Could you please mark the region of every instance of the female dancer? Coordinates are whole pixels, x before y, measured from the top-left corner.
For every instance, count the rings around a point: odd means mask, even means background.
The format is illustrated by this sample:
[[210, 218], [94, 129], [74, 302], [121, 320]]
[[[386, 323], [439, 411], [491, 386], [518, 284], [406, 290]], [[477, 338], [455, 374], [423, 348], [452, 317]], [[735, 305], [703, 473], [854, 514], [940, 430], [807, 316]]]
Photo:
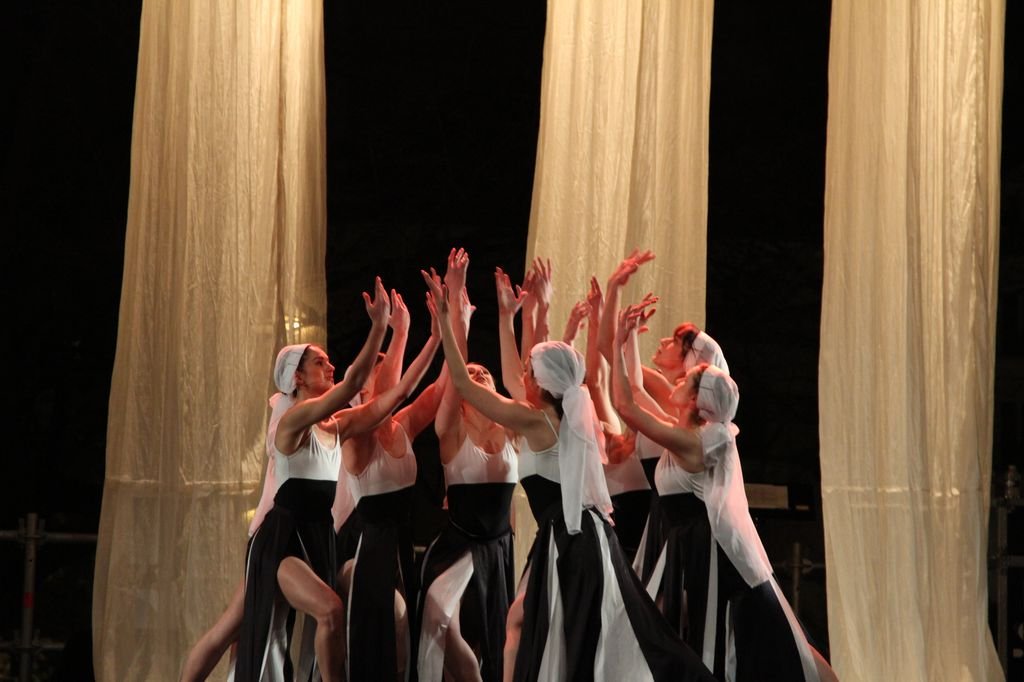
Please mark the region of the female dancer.
[[[340, 680], [344, 663], [340, 649], [343, 622], [341, 602], [332, 588], [336, 573], [334, 535], [330, 511], [341, 459], [341, 442], [378, 424], [412, 391], [427, 368], [437, 342], [427, 345], [399, 384], [369, 404], [337, 411], [344, 406], [341, 393], [332, 391], [334, 369], [323, 350], [311, 345], [300, 355], [291, 351], [280, 364], [286, 377], [294, 364], [294, 403], [282, 414], [274, 435], [276, 477], [279, 484], [273, 505], [253, 539], [247, 560], [245, 608], [239, 643], [236, 680], [274, 679], [290, 676], [291, 668], [286, 652], [288, 623], [291, 609], [302, 611], [316, 619], [315, 653], [320, 672], [325, 680]], [[373, 306], [365, 295], [374, 325], [385, 325], [389, 311], [387, 302]], [[283, 390], [280, 400], [291, 401], [291, 396]], [[386, 298], [378, 279], [378, 298]], [[290, 609], [279, 603], [278, 595], [283, 596]], [[307, 668], [300, 668], [300, 675], [307, 676]], [[279, 381], [279, 388], [287, 389], [291, 387]]]
[[602, 311], [602, 293], [596, 278], [592, 277], [587, 301], [589, 318], [586, 358], [587, 387], [594, 403], [596, 412], [603, 426], [606, 443], [607, 461], [603, 467], [614, 511], [614, 529], [627, 559], [632, 563], [640, 545], [650, 509], [652, 493], [636, 445], [636, 434], [623, 432], [609, 395], [609, 379], [608, 364], [600, 354], [598, 336]]
[[633, 307], [620, 314], [613, 358], [613, 386], [617, 407], [627, 423], [667, 449], [668, 456], [658, 465], [657, 480], [674, 479], [694, 493], [705, 508], [711, 533], [708, 604], [703, 622], [690, 619], [691, 628], [701, 630], [704, 653], [719, 651], [714, 661], [716, 674], [729, 680], [835, 680], [834, 672], [809, 643], [773, 577], [772, 569], [749, 514], [735, 440], [736, 430], [731, 421], [738, 405], [738, 388], [724, 371], [704, 363], [689, 371], [670, 397], [681, 410], [678, 420], [664, 420], [647, 411], [634, 400], [625, 373], [622, 345], [642, 314]]
[[488, 418], [520, 434], [520, 474], [539, 527], [525, 580], [526, 586], [510, 608], [505, 654], [506, 680], [563, 680], [598, 679], [621, 680], [713, 679], [694, 653], [673, 636], [629, 568], [608, 521], [611, 505], [601, 469], [600, 428], [590, 399], [582, 385], [585, 364], [577, 351], [559, 341], [535, 345], [529, 356], [524, 381], [527, 402], [509, 400], [470, 378], [446, 314], [448, 303], [440, 287], [425, 274], [432, 304], [440, 307], [443, 345], [451, 379], [462, 398]]
[[[373, 430], [344, 442], [341, 476], [347, 485], [347, 493], [355, 505], [356, 528], [343, 528], [339, 535], [349, 534], [355, 539], [355, 554], [342, 569], [341, 590], [348, 607], [347, 622], [348, 678], [352, 680], [394, 680], [407, 678], [411, 648], [409, 632], [409, 597], [415, 594], [412, 537], [412, 494], [418, 472], [411, 441], [435, 417], [441, 388], [436, 382], [420, 394], [414, 402], [389, 419], [385, 419]], [[432, 329], [430, 338], [407, 372], [420, 376], [425, 372], [440, 342], [437, 320], [432, 309]], [[387, 382], [389, 359], [385, 358], [375, 383]], [[396, 334], [404, 334], [404, 330], [396, 328]]]
[[[511, 433], [460, 398], [449, 380], [435, 422], [447, 487], [448, 525], [429, 546], [422, 565], [421, 622], [418, 653], [419, 682], [440, 682], [444, 672], [450, 680], [498, 682], [502, 679], [506, 616], [515, 591], [510, 516], [511, 499], [517, 480], [517, 462]], [[469, 258], [463, 250], [451, 251], [445, 280], [450, 296], [461, 303], [448, 312], [462, 358], [467, 354], [467, 336], [471, 307], [465, 291], [465, 273]], [[485, 367], [471, 363], [466, 366], [471, 380], [494, 391], [494, 379]]]
[[[648, 393], [657, 405], [645, 404], [648, 409], [671, 410], [669, 397], [675, 385], [689, 369], [704, 361], [728, 372], [728, 366], [717, 342], [691, 322], [683, 322], [675, 328], [672, 336], [661, 339], [652, 359], [655, 369], [640, 365], [638, 348], [632, 345], [626, 354], [630, 376], [639, 379], [632, 383], [638, 389], [643, 388], [646, 393], [640, 396], [641, 401]], [[612, 360], [612, 347], [620, 305], [621, 290], [640, 266], [653, 260], [655, 256], [653, 252], [635, 250], [616, 267], [608, 281], [598, 341], [601, 353], [610, 364]], [[651, 487], [655, 486], [654, 473], [663, 449], [638, 433], [636, 448]], [[645, 300], [649, 304], [654, 302], [649, 295]]]
[[[212, 627], [193, 645], [183, 666], [181, 676], [182, 682], [197, 682], [207, 678], [232, 643], [237, 641], [243, 617], [245, 586], [245, 579], [243, 575], [228, 606]], [[353, 398], [370, 375], [386, 330], [386, 324], [372, 324], [370, 333], [363, 347], [350, 367], [344, 380], [332, 388], [332, 399], [344, 404]], [[266, 444], [268, 459], [261, 498], [249, 528], [250, 540], [260, 527], [268, 511], [272, 508], [277, 486], [274, 452], [274, 436], [281, 417], [291, 400], [281, 400], [279, 392], [271, 398], [272, 415], [268, 425]], [[304, 358], [309, 343], [284, 347], [280, 353], [273, 373], [279, 390], [295, 391], [295, 375], [299, 368], [296, 358]], [[371, 320], [380, 315], [381, 307], [386, 312], [388, 308], [387, 296], [378, 280], [375, 289], [375, 298], [368, 306], [368, 312], [372, 309]]]

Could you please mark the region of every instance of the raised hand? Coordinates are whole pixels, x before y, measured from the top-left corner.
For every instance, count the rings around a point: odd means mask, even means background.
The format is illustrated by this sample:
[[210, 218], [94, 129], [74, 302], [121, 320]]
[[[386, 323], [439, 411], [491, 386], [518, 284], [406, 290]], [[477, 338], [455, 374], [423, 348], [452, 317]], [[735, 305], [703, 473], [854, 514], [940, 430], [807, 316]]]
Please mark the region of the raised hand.
[[527, 294], [522, 288], [517, 286], [514, 292], [508, 275], [499, 267], [495, 271], [495, 281], [497, 297], [499, 309], [499, 313], [515, 314], [522, 304]]
[[367, 313], [374, 324], [383, 325], [388, 324], [390, 313], [390, 303], [388, 295], [383, 285], [380, 277], [375, 277], [374, 297], [371, 299], [370, 295], [366, 292], [362, 292], [362, 294]]
[[623, 309], [619, 312], [618, 321], [615, 338], [616, 345], [620, 346], [624, 344], [633, 330], [637, 329], [640, 319], [644, 313], [644, 309], [636, 305], [631, 305]]
[[639, 266], [654, 259], [655, 255], [652, 251], [648, 250], [641, 252], [635, 248], [619, 265], [613, 272], [609, 279], [609, 286], [624, 286], [628, 281], [632, 274], [636, 272]]
[[442, 315], [447, 315], [448, 311], [448, 305], [447, 296], [440, 278], [432, 267], [430, 274], [421, 269], [421, 274], [428, 287], [427, 297], [432, 303], [436, 312]]
[[649, 331], [649, 327], [646, 325], [646, 321], [655, 314], [656, 310], [655, 304], [659, 301], [659, 297], [650, 292], [644, 296], [640, 303], [629, 306], [628, 309], [632, 309], [635, 312], [639, 311], [637, 333], [643, 333]]
[[395, 289], [391, 289], [391, 313], [389, 325], [395, 333], [401, 334], [408, 332], [410, 325], [410, 314], [402, 296]]
[[444, 278], [444, 282], [449, 292], [456, 292], [465, 289], [466, 278], [466, 274], [469, 262], [469, 258], [468, 253], [462, 248], [456, 249], [452, 248], [449, 254], [447, 264], [447, 269]]
[[476, 309], [476, 306], [472, 305], [469, 298], [467, 290], [462, 288], [459, 298], [459, 304], [462, 318], [468, 323]]
[[603, 308], [603, 293], [595, 276], [590, 277], [590, 287], [586, 297], [586, 301], [589, 307], [589, 314], [592, 319], [599, 317], [600, 313]]
[[577, 335], [583, 321], [590, 312], [590, 305], [586, 300], [576, 302], [570, 312], [563, 337], [562, 341], [570, 345]]
[[552, 268], [550, 259], [542, 259], [538, 257], [534, 259], [532, 270], [535, 276], [533, 291], [537, 298], [539, 303], [549, 307], [553, 293], [552, 276]]
[[440, 328], [439, 315], [438, 307], [433, 296], [432, 291], [427, 291], [425, 297], [426, 301], [426, 305], [431, 316], [431, 338], [441, 340], [441, 332]]

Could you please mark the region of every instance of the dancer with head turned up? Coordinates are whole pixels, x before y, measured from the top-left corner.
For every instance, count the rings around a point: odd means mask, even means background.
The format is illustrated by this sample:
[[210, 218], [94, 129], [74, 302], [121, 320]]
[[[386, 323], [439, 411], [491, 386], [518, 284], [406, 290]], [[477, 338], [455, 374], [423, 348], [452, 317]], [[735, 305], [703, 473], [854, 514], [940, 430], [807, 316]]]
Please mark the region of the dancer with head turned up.
[[[334, 368], [325, 352], [317, 346], [292, 346], [281, 351], [275, 371], [275, 381], [282, 392], [275, 398], [274, 413], [268, 432], [273, 434], [276, 483], [274, 502], [251, 541], [246, 563], [245, 603], [235, 674], [235, 680], [271, 680], [320, 674], [324, 680], [342, 680], [344, 665], [342, 602], [334, 591], [336, 567], [334, 530], [330, 512], [340, 465], [342, 442], [353, 435], [376, 427], [415, 388], [436, 349], [437, 341], [432, 340], [396, 386], [363, 406], [346, 407], [354, 392], [333, 382]], [[294, 610], [312, 617], [315, 622], [314, 659], [302, 656], [295, 671], [288, 654], [289, 631]], [[378, 351], [388, 321], [391, 306], [378, 277], [374, 299], [363, 294], [376, 339], [365, 360], [369, 367]], [[365, 381], [367, 373], [361, 370], [356, 378]]]
[[[275, 433], [282, 416], [295, 399], [298, 382], [305, 382], [307, 371], [323, 360], [313, 360], [311, 356], [323, 354], [323, 349], [311, 344], [297, 344], [281, 349], [275, 364], [274, 377], [278, 390], [270, 399], [271, 415], [266, 436], [266, 446], [268, 458], [261, 498], [249, 527], [250, 542], [273, 505], [278, 486], [274, 453]], [[184, 682], [205, 681], [231, 644], [238, 640], [244, 610], [245, 580], [243, 575], [228, 606], [215, 623], [192, 647], [183, 666], [180, 679]], [[387, 327], [377, 319], [383, 315], [386, 319], [389, 303], [386, 295], [378, 281], [375, 291], [375, 298], [367, 304], [373, 323], [367, 340], [346, 374], [345, 379], [331, 388], [331, 400], [343, 405], [353, 398], [370, 375]], [[301, 369], [304, 377], [296, 378]]]
[[603, 679], [640, 680], [713, 680], [696, 655], [672, 634], [628, 565], [609, 522], [611, 505], [602, 469], [603, 452], [599, 422], [584, 384], [584, 361], [577, 351], [562, 342], [545, 342], [532, 347], [522, 376], [526, 401], [508, 399], [471, 378], [447, 315], [449, 302], [440, 285], [423, 272], [430, 290], [430, 302], [439, 309], [443, 345], [451, 380], [462, 398], [482, 415], [520, 434], [520, 476], [539, 527], [527, 571], [509, 614], [505, 652], [505, 678], [521, 681]]
[[[394, 333], [387, 352], [363, 398], [373, 405], [385, 399], [387, 408], [369, 428], [343, 442], [342, 461], [337, 489], [354, 507], [351, 520], [339, 529], [339, 546], [353, 548], [352, 557], [346, 559], [339, 577], [339, 591], [346, 605], [346, 643], [348, 679], [396, 680], [409, 678], [412, 646], [410, 626], [415, 588], [412, 535], [412, 491], [417, 477], [417, 465], [411, 442], [434, 419], [442, 386], [435, 382], [395, 415], [391, 414], [400, 401], [389, 400], [397, 388], [404, 401], [426, 372], [441, 341], [436, 319], [432, 319], [430, 337], [395, 387], [391, 385], [400, 374], [410, 316], [402, 298], [394, 293]], [[336, 526], [342, 522], [335, 506]]]
[[613, 351], [613, 389], [616, 406], [626, 423], [667, 450], [656, 472], [660, 490], [671, 483], [694, 494], [704, 507], [711, 535], [703, 548], [695, 537], [690, 539], [689, 552], [710, 556], [703, 618], [694, 618], [691, 607], [688, 627], [699, 633], [700, 649], [720, 678], [739, 681], [788, 680], [836, 680], [833, 670], [806, 640], [804, 632], [781, 592], [749, 512], [736, 443], [738, 430], [732, 422], [738, 406], [739, 394], [735, 383], [722, 369], [703, 363], [689, 370], [670, 395], [671, 402], [678, 408], [678, 416], [665, 420], [635, 402], [626, 373], [623, 345], [644, 315], [642, 306], [629, 306], [620, 313]]
[[[514, 434], [463, 400], [449, 380], [435, 422], [447, 490], [448, 523], [428, 548], [422, 564], [421, 617], [417, 670], [420, 682], [439, 682], [443, 679], [495, 682], [502, 680], [506, 616], [515, 591], [510, 514], [512, 493], [518, 480]], [[472, 309], [464, 283], [469, 260], [464, 250], [451, 250], [444, 282], [451, 298], [459, 304], [450, 307], [448, 314], [462, 358], [468, 355], [467, 337]], [[467, 363], [470, 380], [494, 391], [494, 379], [483, 365]]]

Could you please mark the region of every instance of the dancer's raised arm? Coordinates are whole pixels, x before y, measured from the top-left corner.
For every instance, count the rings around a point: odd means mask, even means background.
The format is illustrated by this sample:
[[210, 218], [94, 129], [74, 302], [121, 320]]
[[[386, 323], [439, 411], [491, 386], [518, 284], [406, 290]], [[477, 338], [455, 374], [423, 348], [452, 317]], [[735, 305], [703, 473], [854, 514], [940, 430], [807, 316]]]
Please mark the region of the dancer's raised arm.
[[602, 309], [602, 292], [595, 277], [591, 277], [589, 290], [586, 301], [588, 306], [587, 343], [585, 358], [587, 380], [586, 384], [595, 408], [595, 412], [602, 423], [606, 435], [616, 435], [622, 432], [620, 421], [613, 408], [609, 392], [608, 364], [599, 352], [598, 339]]
[[460, 353], [447, 314], [449, 302], [441, 286], [425, 272], [421, 272], [430, 290], [429, 304], [436, 309], [435, 317], [440, 318], [442, 343], [452, 382], [462, 398], [486, 417], [526, 437], [528, 441], [542, 439], [546, 436], [544, 429], [550, 429], [542, 413], [524, 403], [506, 398], [472, 380], [465, 362]]
[[616, 333], [615, 329], [620, 302], [621, 289], [641, 265], [654, 259], [654, 253], [648, 250], [641, 252], [635, 248], [617, 267], [609, 277], [605, 294], [604, 308], [601, 319], [601, 327], [599, 337], [599, 347], [602, 355], [611, 363], [612, 344]]
[[[347, 377], [320, 395], [299, 402], [285, 413], [277, 427], [274, 444], [282, 454], [292, 453], [296, 450], [305, 432], [310, 426], [330, 417], [333, 413], [347, 405], [368, 379], [385, 334], [390, 314], [390, 304], [387, 294], [379, 277], [375, 281], [374, 298], [363, 292], [363, 297], [367, 312], [371, 319], [371, 329], [366, 342], [353, 363]], [[301, 368], [295, 372], [295, 385], [299, 388], [307, 381], [333, 383], [333, 368], [325, 352], [312, 345], [311, 350], [315, 351], [309, 361], [310, 366]]]
[[[498, 307], [498, 327], [501, 363], [502, 382], [506, 390], [513, 399], [521, 401], [525, 399], [525, 390], [523, 382], [523, 360], [516, 344], [514, 328], [514, 317], [528, 294], [518, 287], [514, 292], [508, 275], [500, 267], [495, 269], [495, 279]], [[523, 320], [525, 339], [525, 312]]]
[[[432, 333], [417, 356], [395, 386], [376, 396], [365, 404], [339, 411], [335, 415], [339, 437], [344, 440], [358, 434], [365, 433], [381, 425], [398, 406], [411, 395], [429, 367], [438, 348], [440, 341], [436, 321], [432, 310]], [[363, 471], [373, 452], [361, 452], [362, 449], [355, 448], [353, 461], [349, 460], [349, 451], [345, 453], [346, 467], [350, 471]], [[428, 401], [433, 397], [429, 395], [424, 401]]]
[[[703, 471], [703, 451], [700, 439], [695, 430], [655, 416], [639, 405], [635, 400], [626, 374], [623, 347], [629, 334], [636, 326], [642, 313], [626, 309], [619, 315], [618, 326], [613, 346], [612, 380], [614, 405], [626, 424], [665, 448], [678, 459], [680, 466], [691, 472]], [[678, 389], [684, 392], [680, 395], [694, 402], [696, 398], [696, 387], [688, 385], [695, 380], [688, 374], [686, 384]], [[694, 373], [695, 378], [699, 381], [699, 374]]]
[[553, 292], [551, 259], [542, 259], [538, 257], [534, 259], [533, 269], [535, 276], [534, 283], [535, 311], [534, 331], [532, 344], [524, 349], [523, 356], [525, 360], [534, 344], [546, 342], [549, 338], [549, 322], [548, 318]]
[[380, 394], [397, 384], [401, 376], [407, 344], [410, 321], [409, 311], [401, 295], [393, 288], [391, 294], [391, 314], [389, 323], [392, 333], [383, 359], [373, 385], [373, 395]]
[[570, 345], [574, 345], [574, 341], [582, 324], [589, 314], [589, 303], [585, 300], [581, 300], [574, 304], [567, 319], [566, 326], [563, 334], [562, 341]]

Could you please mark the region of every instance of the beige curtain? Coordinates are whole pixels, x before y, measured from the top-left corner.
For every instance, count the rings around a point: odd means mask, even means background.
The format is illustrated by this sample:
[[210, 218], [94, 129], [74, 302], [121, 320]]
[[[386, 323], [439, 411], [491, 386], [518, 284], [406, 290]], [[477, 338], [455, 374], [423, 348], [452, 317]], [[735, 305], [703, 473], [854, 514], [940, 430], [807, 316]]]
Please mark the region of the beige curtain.
[[[659, 337], [666, 335], [682, 320], [704, 323], [708, 145], [708, 121], [713, 0], [550, 0], [548, 4], [541, 91], [541, 116], [527, 256], [551, 257], [556, 292], [550, 314], [552, 338], [560, 338], [571, 306], [585, 294], [591, 274], [603, 282], [626, 253], [636, 247], [655, 250], [658, 258], [639, 272], [627, 288], [624, 299], [638, 299], [648, 290], [662, 295], [658, 314], [650, 321], [651, 333], [641, 338], [645, 354], [650, 355]], [[517, 499], [517, 557], [520, 567], [529, 545], [524, 528], [533, 523], [521, 492]]]
[[175, 680], [189, 645], [215, 620], [242, 576], [248, 509], [254, 505], [265, 461], [263, 437], [275, 348], [285, 341], [322, 341], [325, 309], [324, 105], [321, 7], [318, 3], [146, 0], [142, 14], [132, 148], [131, 181], [117, 350], [111, 388], [105, 485], [97, 552], [93, 619], [96, 674], [99, 680]]
[[821, 454], [831, 649], [836, 670], [843, 680], [1002, 680], [987, 624], [986, 545], [990, 482], [997, 267], [999, 150], [1004, 6], [1002, 0], [901, 0], [897, 2], [833, 0], [832, 17], [825, 223], [825, 261], [819, 382]]

